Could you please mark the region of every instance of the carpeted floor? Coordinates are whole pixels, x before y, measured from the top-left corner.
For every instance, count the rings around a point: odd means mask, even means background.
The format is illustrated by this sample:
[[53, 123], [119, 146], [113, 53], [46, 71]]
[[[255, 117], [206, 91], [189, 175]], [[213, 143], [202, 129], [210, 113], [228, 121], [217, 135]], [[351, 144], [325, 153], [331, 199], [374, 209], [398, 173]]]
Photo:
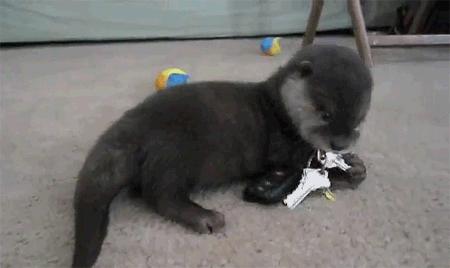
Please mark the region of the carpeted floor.
[[[227, 225], [222, 234], [198, 235], [163, 219], [147, 209], [144, 204], [123, 194], [113, 203], [109, 231], [97, 267], [386, 267], [447, 267], [450, 262], [450, 244], [449, 95], [450, 57], [448, 47], [405, 49], [373, 49], [376, 65], [373, 69], [375, 85], [372, 109], [357, 150], [368, 166], [368, 179], [355, 191], [336, 192], [337, 202], [330, 202], [318, 196], [307, 199], [302, 206], [293, 211], [281, 206], [265, 207], [241, 201], [241, 185], [217, 193], [195, 197], [202, 205], [225, 213]], [[195, 81], [211, 79], [258, 81], [266, 77], [293, 54], [300, 41], [295, 38], [283, 39], [283, 53], [276, 57], [260, 56], [256, 39], [139, 43], [42, 47], [0, 50], [1, 68], [1, 267], [69, 267], [73, 246], [72, 199], [76, 175], [89, 148], [104, 129], [127, 109], [154, 92], [153, 81], [157, 72], [166, 67], [175, 66], [187, 70]], [[317, 43], [336, 43], [353, 46], [351, 38], [318, 38]]]

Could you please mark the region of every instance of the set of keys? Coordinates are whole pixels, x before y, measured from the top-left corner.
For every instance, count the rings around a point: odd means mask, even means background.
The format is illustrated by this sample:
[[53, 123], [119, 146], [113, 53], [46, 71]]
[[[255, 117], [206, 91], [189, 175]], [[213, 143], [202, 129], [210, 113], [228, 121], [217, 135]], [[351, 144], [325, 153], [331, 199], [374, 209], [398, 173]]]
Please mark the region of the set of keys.
[[298, 187], [282, 201], [288, 208], [293, 209], [301, 203], [306, 197], [306, 196], [312, 192], [320, 189], [328, 200], [335, 200], [333, 193], [329, 190], [331, 183], [328, 177], [328, 173], [327, 169], [338, 168], [345, 171], [352, 167], [348, 165], [343, 158], [342, 155], [331, 152], [327, 152], [325, 153], [320, 150], [317, 150], [317, 158], [322, 168], [310, 168], [311, 162], [311, 158], [307, 166], [303, 171]]

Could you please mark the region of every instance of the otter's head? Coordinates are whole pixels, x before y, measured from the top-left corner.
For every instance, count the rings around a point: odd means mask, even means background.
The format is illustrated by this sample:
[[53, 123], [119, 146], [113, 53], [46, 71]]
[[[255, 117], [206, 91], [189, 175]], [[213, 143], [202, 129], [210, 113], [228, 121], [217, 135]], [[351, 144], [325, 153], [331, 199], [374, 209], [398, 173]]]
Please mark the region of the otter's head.
[[304, 48], [295, 55], [279, 72], [282, 78], [279, 86], [281, 98], [288, 114], [298, 129], [302, 138], [316, 148], [325, 150], [342, 151], [354, 144], [359, 137], [359, 127], [365, 118], [369, 108], [372, 89], [372, 80], [370, 72], [355, 52], [348, 48], [336, 46], [323, 46], [313, 45]]

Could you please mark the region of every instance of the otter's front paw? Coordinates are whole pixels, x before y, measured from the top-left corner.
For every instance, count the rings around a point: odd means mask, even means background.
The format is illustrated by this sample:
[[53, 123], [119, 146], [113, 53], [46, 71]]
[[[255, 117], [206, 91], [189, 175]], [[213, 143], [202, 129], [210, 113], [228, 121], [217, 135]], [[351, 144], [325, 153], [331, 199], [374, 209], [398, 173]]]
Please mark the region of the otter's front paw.
[[216, 232], [221, 229], [225, 226], [225, 218], [223, 214], [219, 212], [212, 210], [205, 210], [200, 214], [193, 217], [196, 217], [190, 227], [194, 230], [200, 233], [211, 233]]
[[346, 163], [351, 167], [345, 171], [335, 168], [329, 170], [329, 177], [331, 181], [331, 189], [356, 189], [359, 185], [366, 177], [366, 168], [363, 161], [355, 154], [350, 153], [342, 155], [342, 156]]

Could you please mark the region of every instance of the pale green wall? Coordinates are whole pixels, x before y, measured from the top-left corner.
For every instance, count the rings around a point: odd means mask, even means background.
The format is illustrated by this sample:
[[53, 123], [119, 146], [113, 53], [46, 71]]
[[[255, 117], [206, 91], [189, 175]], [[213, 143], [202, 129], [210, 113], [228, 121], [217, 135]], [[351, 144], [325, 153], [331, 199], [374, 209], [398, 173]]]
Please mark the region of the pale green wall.
[[[85, 40], [174, 37], [206, 37], [296, 33], [304, 31], [311, 0], [149, 0], [145, 1], [127, 0], [122, 1], [104, 0], [0, 0], [0, 41], [5, 42], [17, 42], [63, 40]], [[350, 21], [346, 13], [345, 1], [339, 0], [327, 0], [320, 26], [321, 29], [329, 29], [346, 28], [350, 26]]]

